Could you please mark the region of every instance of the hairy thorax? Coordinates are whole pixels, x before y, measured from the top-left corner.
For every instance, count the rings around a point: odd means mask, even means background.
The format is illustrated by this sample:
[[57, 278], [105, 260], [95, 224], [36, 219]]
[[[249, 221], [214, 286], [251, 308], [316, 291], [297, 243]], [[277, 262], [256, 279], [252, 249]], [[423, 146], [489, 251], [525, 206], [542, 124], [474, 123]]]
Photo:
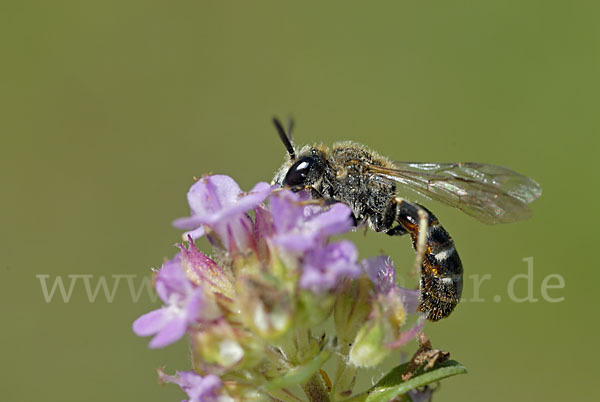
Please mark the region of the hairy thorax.
[[395, 182], [374, 174], [369, 171], [368, 167], [372, 165], [386, 167], [393, 167], [392, 163], [387, 159], [381, 156], [359, 144], [348, 142], [342, 142], [334, 145], [328, 152], [326, 157], [327, 165], [319, 190], [324, 197], [343, 202], [350, 206], [358, 223], [367, 222], [374, 229], [381, 230], [379, 222], [385, 219], [385, 215], [390, 208], [396, 191]]

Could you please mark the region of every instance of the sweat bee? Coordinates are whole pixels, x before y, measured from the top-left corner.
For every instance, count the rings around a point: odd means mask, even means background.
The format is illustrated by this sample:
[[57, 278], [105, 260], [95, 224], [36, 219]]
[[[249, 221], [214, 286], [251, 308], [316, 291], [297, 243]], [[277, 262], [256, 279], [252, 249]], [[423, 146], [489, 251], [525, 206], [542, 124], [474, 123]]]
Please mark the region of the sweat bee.
[[542, 191], [540, 185], [532, 179], [505, 167], [480, 163], [442, 163], [394, 162], [362, 145], [352, 142], [341, 142], [329, 147], [322, 145], [308, 145], [298, 149], [293, 144], [291, 136], [292, 122], [286, 131], [278, 119], [274, 117], [273, 121], [289, 157], [277, 172], [272, 182], [296, 191], [308, 189], [314, 198], [332, 202], [342, 202], [350, 207], [357, 225], [365, 223], [373, 230], [392, 236], [409, 234], [417, 254], [417, 260], [420, 267], [420, 294], [418, 310], [424, 313], [428, 320], [435, 321], [448, 316], [459, 302], [463, 284], [463, 267], [453, 240], [434, 214], [422, 205], [408, 201], [398, 196], [398, 188], [408, 188], [427, 199], [432, 199], [457, 208], [484, 223], [491, 224], [515, 222], [532, 216], [528, 205], [540, 196]]

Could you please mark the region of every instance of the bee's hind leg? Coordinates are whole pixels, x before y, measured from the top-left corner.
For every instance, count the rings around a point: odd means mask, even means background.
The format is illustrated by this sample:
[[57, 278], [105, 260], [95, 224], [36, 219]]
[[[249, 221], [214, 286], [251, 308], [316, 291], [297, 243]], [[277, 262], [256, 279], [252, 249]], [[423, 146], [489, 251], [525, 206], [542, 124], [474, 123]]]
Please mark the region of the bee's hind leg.
[[392, 201], [383, 211], [375, 211], [371, 209], [367, 209], [360, 214], [367, 218], [368, 226], [372, 229], [377, 232], [385, 233], [391, 236], [397, 236], [406, 234], [407, 232], [401, 225], [396, 223], [397, 207]]
[[408, 232], [402, 225], [398, 224], [385, 232], [387, 235], [394, 236], [401, 236], [407, 234]]
[[420, 285], [421, 294], [418, 310], [424, 312], [427, 318], [432, 321], [436, 321], [449, 315], [458, 303], [462, 292], [462, 278], [463, 268], [452, 239], [448, 233], [440, 224], [434, 214], [421, 205], [408, 202], [400, 198], [395, 198], [394, 202], [396, 206], [396, 222], [403, 227], [406, 232], [410, 234], [416, 253], [416, 263], [421, 272]]

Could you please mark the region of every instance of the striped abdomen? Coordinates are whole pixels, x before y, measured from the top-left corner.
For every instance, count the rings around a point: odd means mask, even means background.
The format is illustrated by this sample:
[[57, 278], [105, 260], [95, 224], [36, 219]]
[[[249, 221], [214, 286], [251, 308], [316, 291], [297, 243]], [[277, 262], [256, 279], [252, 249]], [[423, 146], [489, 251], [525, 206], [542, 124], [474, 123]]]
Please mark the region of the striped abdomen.
[[418, 310], [424, 312], [428, 320], [436, 321], [449, 315], [458, 303], [462, 292], [462, 279], [463, 271], [462, 264], [451, 237], [445, 229], [441, 226], [433, 213], [421, 206], [399, 200], [396, 220], [411, 235], [413, 246], [416, 250], [420, 229], [418, 211], [422, 208], [428, 215], [428, 225], [425, 240], [425, 252], [421, 268], [420, 288], [421, 292]]

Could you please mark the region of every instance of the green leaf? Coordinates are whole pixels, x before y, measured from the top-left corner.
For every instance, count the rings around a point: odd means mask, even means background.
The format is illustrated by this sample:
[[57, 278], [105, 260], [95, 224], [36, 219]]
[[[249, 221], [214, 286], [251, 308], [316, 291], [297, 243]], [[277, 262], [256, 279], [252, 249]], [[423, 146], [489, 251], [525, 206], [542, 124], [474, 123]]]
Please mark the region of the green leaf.
[[395, 397], [405, 394], [409, 391], [454, 375], [466, 373], [466, 368], [459, 363], [453, 360], [449, 360], [437, 365], [431, 370], [425, 372], [417, 371], [416, 375], [407, 381], [402, 381], [402, 375], [408, 367], [408, 363], [403, 364], [396, 367], [387, 374], [376, 384], [370, 389], [364, 393], [355, 396], [345, 401], [359, 402], [363, 401], [368, 402], [386, 402]]

